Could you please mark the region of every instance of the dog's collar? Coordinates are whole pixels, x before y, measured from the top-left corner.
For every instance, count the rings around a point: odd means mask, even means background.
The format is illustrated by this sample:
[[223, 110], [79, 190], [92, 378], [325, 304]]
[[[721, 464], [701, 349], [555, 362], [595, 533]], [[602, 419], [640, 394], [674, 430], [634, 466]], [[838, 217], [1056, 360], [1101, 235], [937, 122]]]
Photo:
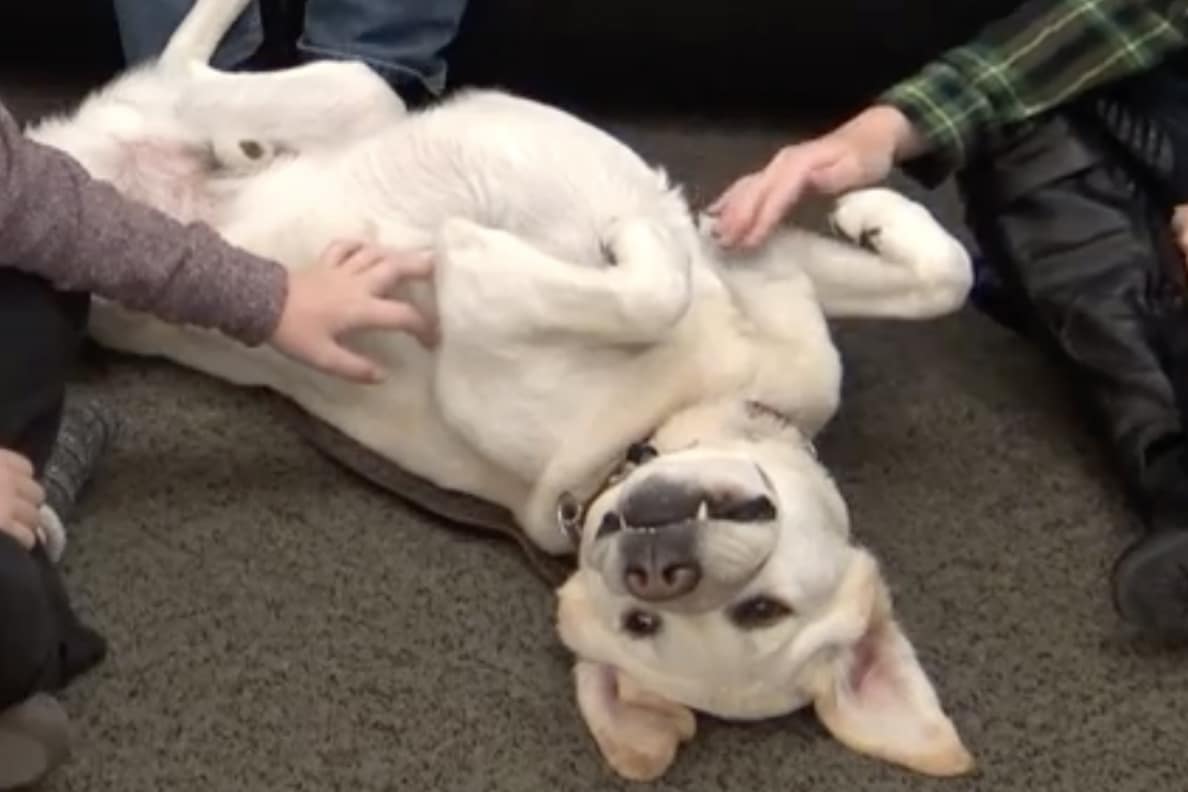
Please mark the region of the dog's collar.
[[[559, 529], [572, 544], [576, 552], [580, 545], [583, 526], [591, 505], [610, 488], [621, 481], [635, 468], [659, 454], [648, 439], [630, 444], [610, 473], [588, 497], [581, 499], [569, 490], [562, 492], [557, 501], [556, 516]], [[796, 421], [788, 414], [759, 400], [748, 400], [743, 403], [748, 416], [772, 419], [787, 427], [796, 428]], [[805, 447], [815, 460], [817, 456], [815, 445], [805, 437]]]
[[635, 468], [659, 454], [647, 439], [630, 444], [611, 472], [589, 496], [583, 500], [569, 491], [563, 492], [558, 498], [556, 516], [559, 528], [576, 550], [580, 545], [583, 525], [592, 503], [613, 486], [621, 481]]

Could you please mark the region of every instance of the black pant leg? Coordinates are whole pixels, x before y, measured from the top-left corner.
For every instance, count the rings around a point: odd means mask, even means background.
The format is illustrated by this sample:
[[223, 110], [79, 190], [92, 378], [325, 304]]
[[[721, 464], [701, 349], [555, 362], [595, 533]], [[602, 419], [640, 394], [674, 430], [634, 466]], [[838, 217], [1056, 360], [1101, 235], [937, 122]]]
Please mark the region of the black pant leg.
[[1182, 322], [1182, 264], [1168, 229], [1168, 208], [1092, 124], [1072, 110], [1048, 115], [1012, 133], [959, 177], [967, 205], [969, 224], [990, 265], [996, 268], [1028, 322], [1028, 335], [1038, 339], [1065, 364], [1076, 385], [1075, 393], [1105, 437], [1108, 451], [1144, 518], [1155, 524], [1165, 515], [1180, 523], [1188, 511], [1188, 453], [1180, 400], [1171, 371], [1165, 328]]
[[40, 548], [30, 553], [8, 536], [0, 534], [0, 712], [36, 692], [57, 691], [101, 661], [106, 653], [105, 641], [96, 633], [81, 623], [71, 610], [57, 570]]
[[[0, 446], [28, 457], [40, 473], [52, 449], [58, 430], [68, 374], [82, 340], [89, 303], [87, 295], [61, 294], [43, 280], [0, 266]], [[56, 690], [100, 661], [106, 649], [101, 638], [76, 618], [58, 572], [40, 548], [30, 554], [5, 535], [0, 535], [0, 710], [38, 691]]]
[[58, 429], [67, 378], [83, 339], [89, 306], [89, 296], [78, 294], [61, 294], [41, 279], [0, 265], [0, 446], [26, 455], [40, 472], [52, 449]]

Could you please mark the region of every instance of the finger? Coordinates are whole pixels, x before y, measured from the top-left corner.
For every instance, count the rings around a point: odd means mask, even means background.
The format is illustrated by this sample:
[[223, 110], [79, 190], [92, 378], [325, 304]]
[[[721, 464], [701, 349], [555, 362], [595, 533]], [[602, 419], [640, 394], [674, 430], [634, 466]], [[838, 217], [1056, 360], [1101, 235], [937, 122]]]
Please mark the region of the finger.
[[25, 523], [14, 522], [0, 525], [0, 533], [6, 534], [16, 541], [22, 547], [26, 550], [32, 550], [36, 544], [37, 539], [36, 532]]
[[5, 469], [19, 476], [25, 476], [32, 477], [34, 470], [32, 464], [26, 457], [11, 451], [0, 449], [0, 467]]
[[341, 269], [348, 274], [357, 275], [365, 273], [387, 258], [389, 254], [385, 249], [371, 245], [362, 245], [352, 253], [342, 265]]
[[431, 251], [420, 251], [400, 255], [405, 278], [424, 279], [432, 276], [435, 266], [435, 258]]
[[734, 190], [737, 186], [737, 182], [728, 186], [716, 199], [706, 206], [705, 213], [717, 216], [729, 202], [732, 194]]
[[32, 504], [35, 508], [39, 508], [45, 501], [45, 495], [44, 490], [40, 484], [32, 478], [23, 478], [18, 478], [15, 488], [17, 499]]
[[1188, 206], [1178, 206], [1173, 213], [1171, 221], [1171, 225], [1172, 229], [1176, 234], [1181, 235], [1188, 233]]
[[383, 372], [375, 362], [346, 348], [340, 344], [332, 340], [317, 357], [317, 367], [330, 374], [361, 384], [377, 384], [383, 381]]
[[342, 267], [364, 244], [353, 240], [335, 240], [326, 247], [319, 262], [333, 268]]
[[367, 273], [367, 288], [372, 295], [384, 293], [404, 279], [424, 279], [433, 273], [433, 260], [431, 255], [427, 253], [408, 254], [404, 253], [390, 253]]
[[749, 232], [767, 189], [767, 178], [764, 176], [755, 178], [745, 185], [724, 209], [718, 220], [717, 227], [719, 243], [727, 247], [735, 246]]
[[786, 172], [777, 174], [756, 211], [755, 217], [747, 234], [740, 244], [745, 247], [756, 247], [764, 242], [778, 223], [782, 220], [794, 204], [801, 196], [805, 183], [804, 172], [798, 168], [791, 168]]
[[40, 524], [41, 517], [39, 507], [30, 502], [18, 500], [13, 504], [12, 515], [12, 522], [21, 525], [32, 527]]
[[754, 178], [756, 174], [749, 174], [736, 180], [711, 204], [707, 207], [706, 212], [712, 215], [717, 215], [723, 212], [728, 205], [733, 202], [736, 197]]
[[719, 223], [731, 227], [737, 226], [746, 213], [747, 204], [755, 200], [757, 192], [761, 189], [766, 171], [760, 171], [743, 178], [732, 187], [718, 214]]
[[409, 303], [391, 300], [376, 299], [370, 301], [359, 310], [353, 314], [341, 331], [346, 333], [358, 331], [381, 330], [408, 332], [417, 337], [423, 344], [430, 345], [434, 342], [436, 335], [435, 319]]

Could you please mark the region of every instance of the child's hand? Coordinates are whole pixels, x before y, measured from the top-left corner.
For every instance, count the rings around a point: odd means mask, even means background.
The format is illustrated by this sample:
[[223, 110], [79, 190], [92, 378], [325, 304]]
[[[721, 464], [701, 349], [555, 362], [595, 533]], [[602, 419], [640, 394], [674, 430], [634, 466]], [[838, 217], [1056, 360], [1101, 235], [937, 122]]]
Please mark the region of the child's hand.
[[1176, 239], [1177, 244], [1185, 261], [1186, 268], [1188, 268], [1188, 204], [1182, 204], [1174, 208], [1172, 220], [1172, 226]]
[[374, 383], [382, 381], [382, 373], [375, 363], [346, 349], [338, 339], [343, 334], [359, 330], [384, 329], [410, 332], [428, 347], [436, 340], [435, 322], [408, 303], [389, 299], [382, 296], [401, 280], [408, 278], [427, 278], [433, 270], [429, 256], [412, 253], [399, 253], [359, 242], [336, 242], [327, 248], [316, 265], [308, 269], [290, 272], [289, 293], [276, 331], [271, 340], [272, 345], [287, 355], [320, 370], [357, 382]]
[[908, 119], [897, 109], [887, 106], [874, 106], [840, 127], [815, 139], [783, 147], [762, 170], [741, 177], [725, 191], [708, 210], [716, 219], [714, 230], [718, 242], [725, 247], [753, 248], [762, 245], [781, 221], [808, 192], [831, 196], [876, 184], [888, 176], [898, 156], [911, 155], [920, 144]]
[[0, 532], [13, 538], [23, 547], [31, 550], [36, 543], [37, 529], [40, 523], [40, 508], [44, 501], [44, 491], [34, 478], [34, 471], [30, 462], [22, 456], [0, 448]]

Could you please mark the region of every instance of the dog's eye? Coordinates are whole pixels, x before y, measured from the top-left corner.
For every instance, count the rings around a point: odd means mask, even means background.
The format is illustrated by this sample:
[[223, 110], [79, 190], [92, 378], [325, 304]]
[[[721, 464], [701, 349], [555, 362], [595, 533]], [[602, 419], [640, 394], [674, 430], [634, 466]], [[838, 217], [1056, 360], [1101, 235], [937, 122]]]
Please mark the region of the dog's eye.
[[760, 495], [753, 498], [741, 500], [729, 500], [711, 503], [710, 510], [710, 516], [716, 519], [740, 522], [762, 522], [775, 520], [777, 514], [775, 506], [767, 496]]
[[760, 595], [744, 601], [734, 606], [730, 611], [730, 619], [739, 627], [745, 629], [760, 629], [771, 625], [789, 616], [793, 613], [791, 608], [779, 600], [769, 597]]
[[622, 621], [622, 629], [633, 637], [638, 638], [650, 637], [658, 633], [661, 627], [660, 617], [650, 612], [636, 609], [624, 614]]

